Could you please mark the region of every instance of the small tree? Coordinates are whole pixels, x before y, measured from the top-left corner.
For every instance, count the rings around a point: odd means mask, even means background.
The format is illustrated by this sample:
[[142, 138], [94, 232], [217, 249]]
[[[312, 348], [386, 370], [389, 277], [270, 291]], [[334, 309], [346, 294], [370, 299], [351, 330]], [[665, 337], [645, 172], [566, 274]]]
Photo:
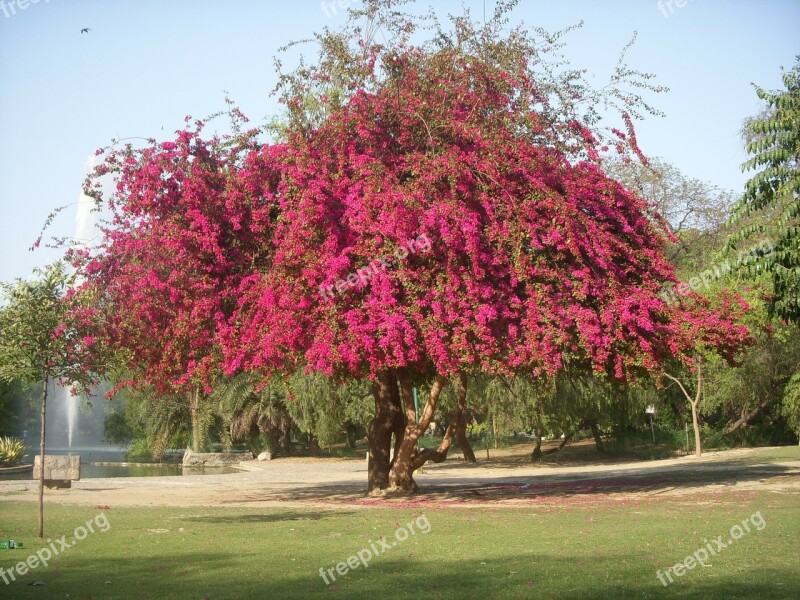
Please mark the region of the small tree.
[[92, 312], [79, 309], [78, 297], [67, 292], [73, 278], [66, 273], [62, 263], [55, 264], [37, 272], [38, 278], [30, 281], [18, 279], [12, 284], [0, 283], [6, 303], [0, 311], [0, 380], [37, 382], [41, 383], [41, 434], [39, 455], [42, 467], [39, 478], [38, 536], [43, 538], [43, 502], [46, 410], [49, 382], [54, 381], [71, 384], [87, 391], [95, 381], [89, 368], [82, 359], [87, 349], [93, 345], [93, 336], [78, 333], [89, 321]]
[[750, 308], [742, 299], [723, 290], [713, 301], [697, 294], [691, 294], [684, 297], [676, 310], [677, 318], [683, 325], [684, 343], [688, 353], [682, 356], [681, 367], [687, 366], [695, 381], [693, 396], [677, 374], [668, 373], [668, 369], [661, 370], [663, 377], [676, 383], [691, 406], [692, 417], [695, 439], [695, 453], [698, 457], [702, 455], [699, 422], [699, 407], [703, 392], [703, 362], [715, 354], [733, 364], [738, 351], [751, 344], [753, 340], [747, 327], [742, 321], [743, 314]]

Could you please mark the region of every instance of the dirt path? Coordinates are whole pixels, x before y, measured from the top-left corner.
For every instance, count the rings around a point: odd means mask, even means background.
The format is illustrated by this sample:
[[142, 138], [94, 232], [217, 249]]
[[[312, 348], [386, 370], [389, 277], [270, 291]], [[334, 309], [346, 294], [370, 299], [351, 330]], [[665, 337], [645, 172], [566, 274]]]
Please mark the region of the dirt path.
[[[552, 505], [567, 502], [622, 501], [655, 498], [695, 502], [724, 491], [766, 491], [800, 495], [800, 458], [778, 459], [770, 457], [769, 449], [749, 449], [706, 454], [701, 460], [690, 457], [644, 462], [608, 462], [601, 464], [544, 467], [523, 462], [512, 454], [472, 465], [453, 458], [441, 464], [428, 466], [416, 477], [422, 493], [414, 498], [388, 499], [365, 498], [366, 465], [363, 460], [286, 458], [267, 462], [250, 461], [241, 465], [243, 472], [221, 475], [88, 479], [77, 482], [69, 490], [46, 490], [46, 502], [65, 504], [88, 504], [104, 506], [221, 506], [334, 508], [346, 505], [351, 508], [396, 505], [515, 506], [522, 504]], [[31, 481], [0, 481], [0, 500], [36, 501], [37, 484]]]

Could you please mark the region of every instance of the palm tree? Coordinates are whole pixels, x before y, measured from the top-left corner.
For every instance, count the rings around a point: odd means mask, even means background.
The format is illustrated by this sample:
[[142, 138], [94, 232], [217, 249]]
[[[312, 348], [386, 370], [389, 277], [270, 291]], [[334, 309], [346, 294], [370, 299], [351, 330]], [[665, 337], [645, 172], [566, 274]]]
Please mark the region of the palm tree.
[[252, 447], [256, 444], [260, 433], [266, 437], [266, 445], [269, 452], [274, 453], [280, 451], [288, 452], [290, 449], [292, 429], [294, 422], [285, 405], [286, 392], [282, 381], [272, 382], [260, 388], [248, 374], [241, 374], [220, 380], [211, 398], [215, 401], [215, 411], [222, 420], [227, 436], [223, 443], [229, 447], [234, 441], [245, 440]]

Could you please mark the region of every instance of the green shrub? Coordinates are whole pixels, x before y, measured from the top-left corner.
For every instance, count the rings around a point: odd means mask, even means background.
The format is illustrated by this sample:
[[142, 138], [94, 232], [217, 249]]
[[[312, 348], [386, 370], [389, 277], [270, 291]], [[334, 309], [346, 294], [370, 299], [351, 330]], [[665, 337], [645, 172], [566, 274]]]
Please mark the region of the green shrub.
[[23, 441], [16, 438], [6, 437], [2, 437], [0, 440], [0, 466], [11, 466], [20, 462], [26, 451], [26, 447]]

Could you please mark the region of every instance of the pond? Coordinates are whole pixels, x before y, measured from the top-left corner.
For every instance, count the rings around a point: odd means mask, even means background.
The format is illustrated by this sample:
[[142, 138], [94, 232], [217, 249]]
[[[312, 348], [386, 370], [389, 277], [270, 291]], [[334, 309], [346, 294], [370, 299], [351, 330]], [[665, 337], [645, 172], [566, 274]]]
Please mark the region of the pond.
[[[237, 468], [229, 467], [184, 468], [178, 463], [140, 463], [127, 461], [125, 457], [126, 450], [112, 447], [75, 447], [71, 448], [55, 448], [46, 450], [47, 455], [61, 455], [76, 454], [81, 456], [81, 478], [138, 477], [169, 476], [215, 474], [223, 474], [239, 472]], [[32, 470], [22, 473], [0, 474], [0, 480], [32, 480]], [[33, 463], [35, 454], [28, 454], [23, 459], [25, 463]]]

